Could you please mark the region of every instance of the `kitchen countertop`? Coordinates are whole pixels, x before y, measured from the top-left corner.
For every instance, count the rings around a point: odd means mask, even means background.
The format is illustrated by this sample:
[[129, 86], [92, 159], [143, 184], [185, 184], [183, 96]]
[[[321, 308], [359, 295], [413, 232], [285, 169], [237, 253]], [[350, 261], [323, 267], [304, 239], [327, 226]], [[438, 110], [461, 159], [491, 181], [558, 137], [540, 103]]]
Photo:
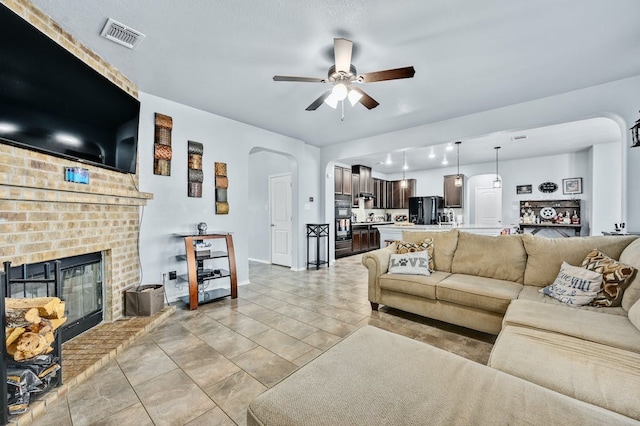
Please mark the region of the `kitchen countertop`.
[[483, 225], [467, 224], [463, 224], [456, 226], [451, 224], [433, 225], [413, 225], [409, 224], [405, 225], [398, 225], [393, 223], [391, 224], [380, 224], [386, 229], [394, 229], [410, 231], [415, 230], [415, 231], [434, 230], [445, 230], [454, 228], [461, 229], [499, 229], [510, 228], [512, 225]]
[[390, 225], [394, 223], [395, 222], [388, 222], [384, 221], [380, 222], [352, 222], [352, 226], [374, 225]]

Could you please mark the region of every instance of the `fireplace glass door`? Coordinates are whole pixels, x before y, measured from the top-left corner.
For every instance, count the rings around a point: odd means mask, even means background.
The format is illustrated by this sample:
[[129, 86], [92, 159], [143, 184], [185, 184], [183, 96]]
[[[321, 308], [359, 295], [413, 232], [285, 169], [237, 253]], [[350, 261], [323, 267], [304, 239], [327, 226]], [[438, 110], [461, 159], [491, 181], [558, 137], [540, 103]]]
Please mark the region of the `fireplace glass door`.
[[[32, 284], [12, 283], [7, 292], [7, 297], [18, 298], [26, 298], [56, 296], [65, 302], [65, 314], [68, 320], [61, 328], [62, 342], [66, 341], [85, 331], [101, 322], [103, 317], [103, 277], [102, 254], [98, 252], [89, 254], [60, 259], [62, 280], [60, 294], [58, 294], [53, 283], [46, 284], [42, 283]], [[52, 261], [35, 264], [25, 265], [11, 268], [11, 278], [43, 278], [45, 274], [45, 264], [50, 263], [52, 274], [54, 270]]]

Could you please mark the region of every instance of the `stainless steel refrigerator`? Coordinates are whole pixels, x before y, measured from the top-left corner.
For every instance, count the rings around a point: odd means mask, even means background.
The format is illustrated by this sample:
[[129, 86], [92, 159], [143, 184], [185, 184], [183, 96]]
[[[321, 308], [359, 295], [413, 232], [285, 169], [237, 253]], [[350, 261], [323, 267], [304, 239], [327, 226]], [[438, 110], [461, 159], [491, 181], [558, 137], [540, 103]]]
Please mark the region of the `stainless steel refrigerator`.
[[439, 214], [443, 212], [444, 202], [443, 197], [437, 196], [425, 196], [421, 197], [409, 197], [409, 221], [413, 223], [426, 225], [437, 224]]

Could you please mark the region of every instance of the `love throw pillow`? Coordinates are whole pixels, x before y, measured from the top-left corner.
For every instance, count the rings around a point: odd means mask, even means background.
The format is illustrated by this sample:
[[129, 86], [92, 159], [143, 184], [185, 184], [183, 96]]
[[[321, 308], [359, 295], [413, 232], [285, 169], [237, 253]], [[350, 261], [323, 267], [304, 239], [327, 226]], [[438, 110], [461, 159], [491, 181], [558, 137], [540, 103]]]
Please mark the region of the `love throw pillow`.
[[399, 254], [391, 254], [388, 272], [392, 274], [430, 275], [429, 262], [429, 258], [426, 251], [422, 251], [418, 252], [411, 252]]
[[595, 299], [602, 287], [603, 278], [601, 274], [579, 267], [573, 266], [563, 261], [560, 271], [554, 282], [550, 285], [539, 290], [541, 292], [562, 302], [570, 305], [579, 306], [588, 304]]
[[432, 238], [427, 238], [418, 244], [410, 242], [402, 241], [395, 241], [396, 247], [396, 253], [401, 254], [413, 252], [417, 252], [426, 251], [428, 255], [430, 272], [434, 272], [434, 263], [433, 259], [434, 253], [434, 246]]

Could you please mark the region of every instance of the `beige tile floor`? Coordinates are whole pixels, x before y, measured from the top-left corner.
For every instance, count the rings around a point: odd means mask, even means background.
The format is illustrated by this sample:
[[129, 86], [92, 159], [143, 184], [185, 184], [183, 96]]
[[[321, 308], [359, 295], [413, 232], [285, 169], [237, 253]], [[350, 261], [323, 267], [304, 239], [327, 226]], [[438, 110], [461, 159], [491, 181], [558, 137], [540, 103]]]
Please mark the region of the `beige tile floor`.
[[32, 424], [39, 426], [94, 425], [242, 425], [246, 423], [246, 407], [253, 398], [360, 327], [369, 324], [431, 344], [481, 363], [486, 363], [495, 337], [382, 307], [379, 312], [372, 312], [367, 299], [366, 270], [361, 264], [361, 255], [338, 260], [332, 267], [295, 272], [283, 267], [250, 262], [250, 284], [240, 286], [238, 300], [227, 299], [201, 306], [195, 311], [190, 311], [178, 303], [176, 312], [159, 327], [137, 340], [87, 380], [70, 389], [67, 395], [47, 408], [47, 412]]

